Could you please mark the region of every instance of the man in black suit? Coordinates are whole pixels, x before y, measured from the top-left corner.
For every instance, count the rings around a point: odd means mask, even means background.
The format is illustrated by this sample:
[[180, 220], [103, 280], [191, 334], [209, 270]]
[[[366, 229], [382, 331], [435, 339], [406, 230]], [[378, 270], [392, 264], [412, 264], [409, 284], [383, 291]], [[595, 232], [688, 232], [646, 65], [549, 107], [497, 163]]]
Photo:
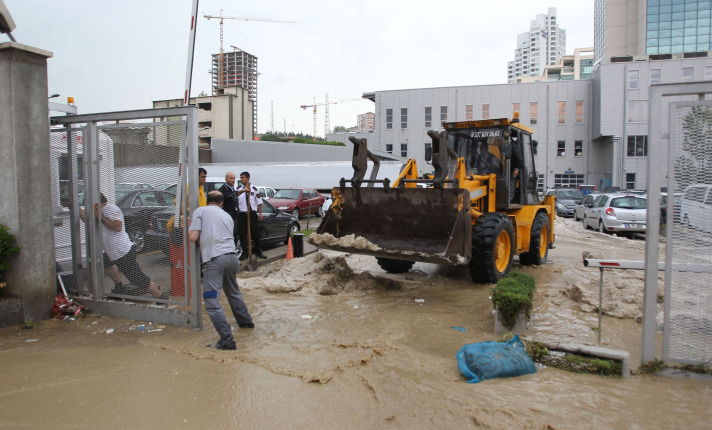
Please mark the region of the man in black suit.
[[227, 172], [225, 178], [225, 184], [221, 185], [218, 190], [222, 193], [224, 198], [223, 201], [222, 209], [230, 215], [234, 223], [234, 227], [233, 236], [236, 247], [239, 249], [238, 219], [237, 197], [235, 185], [236, 177], [233, 172]]

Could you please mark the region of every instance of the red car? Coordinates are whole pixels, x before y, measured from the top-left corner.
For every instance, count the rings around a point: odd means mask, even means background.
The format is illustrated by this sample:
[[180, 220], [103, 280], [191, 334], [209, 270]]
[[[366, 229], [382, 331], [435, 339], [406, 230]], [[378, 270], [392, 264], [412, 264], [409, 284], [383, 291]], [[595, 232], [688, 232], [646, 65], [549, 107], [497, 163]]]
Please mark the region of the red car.
[[324, 216], [323, 205], [325, 198], [319, 192], [313, 189], [294, 188], [288, 189], [279, 189], [268, 201], [275, 207], [285, 212], [291, 213], [297, 217], [311, 213], [315, 214], [320, 217]]

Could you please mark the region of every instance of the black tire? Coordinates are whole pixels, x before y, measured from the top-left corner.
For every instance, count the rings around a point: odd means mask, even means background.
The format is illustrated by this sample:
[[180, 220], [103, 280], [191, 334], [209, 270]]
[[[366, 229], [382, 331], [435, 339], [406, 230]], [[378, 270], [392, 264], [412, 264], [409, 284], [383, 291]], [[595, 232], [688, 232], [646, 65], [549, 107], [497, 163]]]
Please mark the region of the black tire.
[[384, 270], [389, 273], [402, 273], [406, 272], [410, 270], [414, 264], [414, 261], [403, 260], [386, 258], [382, 257], [376, 257], [379, 266]]
[[284, 245], [288, 245], [290, 237], [291, 237], [292, 233], [295, 233], [300, 231], [300, 225], [297, 223], [292, 223], [287, 233], [287, 235], [284, 241]]
[[599, 233], [606, 234], [612, 234], [612, 233], [606, 230], [603, 221], [599, 220], [599, 224], [598, 229]]
[[512, 224], [508, 217], [501, 213], [488, 213], [481, 216], [474, 227], [472, 241], [473, 247], [471, 260], [469, 264], [470, 273], [474, 282], [481, 283], [495, 283], [508, 274], [511, 269], [514, 253], [514, 233]]
[[543, 213], [539, 213], [535, 218], [533, 222], [530, 234], [530, 247], [528, 252], [520, 254], [520, 263], [524, 265], [541, 265], [546, 263], [548, 257], [549, 243], [549, 236], [550, 230], [548, 217]]

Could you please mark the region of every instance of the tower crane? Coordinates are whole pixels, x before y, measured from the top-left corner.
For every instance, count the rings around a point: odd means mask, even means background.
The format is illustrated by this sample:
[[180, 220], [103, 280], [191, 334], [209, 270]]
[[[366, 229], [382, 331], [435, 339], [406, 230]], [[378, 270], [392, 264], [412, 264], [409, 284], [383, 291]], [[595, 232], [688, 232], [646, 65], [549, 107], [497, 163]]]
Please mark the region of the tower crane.
[[329, 101], [328, 93], [327, 92], [325, 102], [319, 103], [316, 102], [316, 98], [314, 98], [314, 103], [310, 105], [301, 105], [300, 107], [305, 110], [310, 107], [313, 108], [313, 127], [314, 129], [313, 140], [316, 141], [317, 127], [317, 106], [325, 106], [325, 129], [324, 138], [328, 134], [329, 128], [329, 111], [328, 106], [331, 104], [335, 104], [349, 102], [354, 101], [363, 100], [363, 98], [352, 98]]
[[223, 43], [224, 36], [223, 29], [223, 23], [224, 19], [231, 19], [247, 21], [277, 22], [280, 23], [297, 23], [294, 21], [290, 21], [250, 17], [226, 16], [223, 15], [223, 11], [221, 8], [219, 16], [204, 14], [204, 18], [209, 19], [219, 19], [220, 29], [220, 46], [219, 69], [219, 82], [222, 83], [223, 63], [223, 54], [224, 56]]

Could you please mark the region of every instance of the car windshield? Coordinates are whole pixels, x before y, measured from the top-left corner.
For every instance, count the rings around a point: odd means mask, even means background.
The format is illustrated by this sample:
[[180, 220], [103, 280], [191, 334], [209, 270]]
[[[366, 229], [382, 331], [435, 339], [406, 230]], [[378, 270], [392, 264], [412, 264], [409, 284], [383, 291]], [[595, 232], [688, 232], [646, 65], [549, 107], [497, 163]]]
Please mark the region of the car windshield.
[[115, 189], [133, 189], [134, 187], [134, 185], [133, 184], [125, 183], [119, 183], [115, 185]]
[[619, 197], [611, 199], [610, 207], [624, 209], [645, 209], [647, 205], [645, 204], [647, 203], [645, 199], [636, 197]]
[[291, 190], [287, 189], [289, 190], [280, 190], [276, 192], [272, 198], [277, 199], [288, 199], [295, 200], [299, 199], [301, 192], [300, 190]]
[[559, 192], [557, 197], [560, 199], [579, 200], [584, 198], [583, 194], [578, 190], [565, 190]]

